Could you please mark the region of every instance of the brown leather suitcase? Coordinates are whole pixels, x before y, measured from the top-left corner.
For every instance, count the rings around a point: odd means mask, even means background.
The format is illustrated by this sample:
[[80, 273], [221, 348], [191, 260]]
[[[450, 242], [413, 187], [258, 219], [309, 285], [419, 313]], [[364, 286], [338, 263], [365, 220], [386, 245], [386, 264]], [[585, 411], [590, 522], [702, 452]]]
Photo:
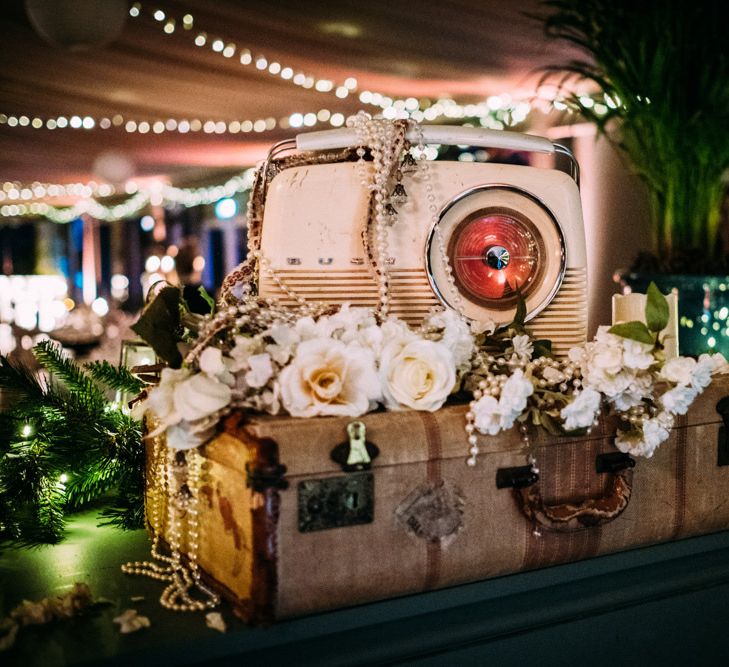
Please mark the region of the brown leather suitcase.
[[[473, 581], [698, 534], [729, 528], [729, 447], [717, 403], [729, 393], [729, 378], [719, 378], [696, 400], [688, 414], [679, 418], [669, 440], [649, 459], [633, 460], [617, 452], [612, 445], [615, 425], [604, 420], [587, 438], [558, 438], [534, 431], [540, 480], [533, 484], [518, 430], [493, 437], [479, 435], [480, 457], [475, 467], [466, 466], [467, 448], [463, 429], [465, 406], [448, 406], [436, 412], [380, 412], [362, 416], [371, 455], [380, 450], [368, 470], [345, 472], [349, 418], [228, 417], [222, 432], [201, 450], [204, 460], [200, 491], [200, 528], [198, 562], [207, 578], [231, 601], [237, 613], [251, 622], [262, 622]], [[160, 447], [148, 442], [148, 516], [152, 528], [168, 539], [159, 504], [164, 501], [154, 474]]]

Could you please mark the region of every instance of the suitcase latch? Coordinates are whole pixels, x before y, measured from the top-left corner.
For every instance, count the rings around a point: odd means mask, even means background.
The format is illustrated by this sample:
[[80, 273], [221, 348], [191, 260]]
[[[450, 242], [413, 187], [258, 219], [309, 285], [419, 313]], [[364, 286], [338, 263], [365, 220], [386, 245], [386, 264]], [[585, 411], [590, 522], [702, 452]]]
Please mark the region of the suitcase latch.
[[298, 485], [298, 526], [300, 532], [310, 532], [370, 523], [374, 520], [374, 474], [365, 472], [342, 476], [300, 481]]
[[364, 423], [360, 421], [352, 421], [347, 426], [348, 440], [336, 446], [331, 453], [331, 459], [340, 465], [345, 472], [356, 472], [370, 469], [372, 460], [380, 454], [377, 446], [366, 440], [366, 428]]
[[724, 397], [717, 403], [716, 410], [721, 416], [723, 421], [723, 425], [719, 426], [718, 433], [718, 448], [717, 465], [721, 467], [729, 465], [729, 397]]
[[261, 493], [270, 488], [285, 489], [288, 487], [288, 482], [283, 478], [287, 470], [286, 465], [278, 465], [262, 467], [252, 467], [249, 462], [245, 464], [247, 481], [246, 479], [247, 486], [256, 492]]
[[509, 488], [525, 488], [531, 486], [539, 481], [539, 475], [531, 465], [497, 469], [496, 478], [496, 485], [498, 489]]
[[636, 462], [631, 456], [626, 453], [620, 452], [608, 452], [606, 453], [598, 454], [596, 458], [596, 473], [616, 473], [627, 468], [635, 468]]

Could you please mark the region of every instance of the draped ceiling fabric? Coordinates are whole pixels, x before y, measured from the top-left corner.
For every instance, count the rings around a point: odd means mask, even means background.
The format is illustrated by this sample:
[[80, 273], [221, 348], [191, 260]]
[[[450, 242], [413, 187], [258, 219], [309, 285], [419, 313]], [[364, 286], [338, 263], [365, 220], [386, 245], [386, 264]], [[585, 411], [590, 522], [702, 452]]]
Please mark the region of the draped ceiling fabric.
[[[228, 121], [282, 116], [326, 109], [348, 115], [363, 107], [355, 93], [342, 101], [330, 93], [307, 90], [238, 62], [192, 44], [199, 30], [298, 70], [339, 82], [354, 75], [361, 90], [376, 90], [395, 97], [449, 95], [462, 102], [483, 100], [488, 95], [534, 88], [538, 67], [566, 60], [570, 54], [544, 37], [541, 25], [524, 14], [540, 10], [536, 0], [344, 0], [321, 2], [298, 0], [179, 2], [143, 3], [142, 16], [128, 19], [121, 35], [106, 47], [84, 52], [71, 52], [49, 46], [32, 30], [21, 0], [7, 0], [0, 18], [0, 113], [45, 118], [66, 115], [109, 117], [119, 113], [130, 119], [196, 118]], [[129, 134], [120, 128], [84, 130], [52, 130], [0, 125], [0, 180], [55, 182], [84, 181], [95, 177], [90, 166], [103, 150], [123, 150], [136, 166], [136, 175], [164, 175], [182, 184], [217, 169], [238, 169], [255, 163], [273, 142], [292, 135], [292, 130], [278, 129], [260, 134], [211, 135], [200, 133]], [[178, 21], [174, 34], [166, 35], [150, 13], [159, 8]], [[181, 19], [188, 11], [195, 16], [194, 30], [183, 31]]]

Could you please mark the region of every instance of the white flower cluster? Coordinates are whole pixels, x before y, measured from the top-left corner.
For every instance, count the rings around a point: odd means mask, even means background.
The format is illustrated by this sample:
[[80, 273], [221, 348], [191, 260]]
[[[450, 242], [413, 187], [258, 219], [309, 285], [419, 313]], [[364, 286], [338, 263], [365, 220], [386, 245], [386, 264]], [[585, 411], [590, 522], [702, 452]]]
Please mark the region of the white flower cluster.
[[[729, 370], [729, 366], [721, 354], [703, 355], [697, 360], [679, 356], [664, 363], [655, 346], [612, 334], [607, 327], [600, 327], [594, 340], [569, 351], [569, 361], [532, 359], [533, 349], [527, 336], [515, 335], [499, 359], [490, 358], [486, 376], [475, 392], [470, 414], [475, 428], [483, 434], [494, 435], [509, 428], [529, 411], [535, 412], [535, 421], [543, 421], [547, 415], [567, 433], [590, 428], [595, 424], [604, 405], [613, 410], [628, 427], [618, 430], [615, 443], [619, 450], [638, 456], [650, 457], [658, 446], [668, 438], [676, 415], [685, 414], [696, 396], [710, 384], [712, 375]], [[509, 372], [503, 372], [505, 364]]]
[[687, 357], [678, 357], [668, 360], [658, 373], [658, 378], [669, 388], [659, 397], [654, 416], [642, 419], [636, 419], [633, 427], [627, 430], [618, 430], [615, 445], [621, 451], [641, 456], [651, 457], [659, 445], [668, 439], [674, 420], [674, 415], [685, 415], [693, 401], [710, 383], [713, 374], [728, 372], [729, 368], [722, 354], [702, 354], [698, 360]]
[[196, 368], [164, 369], [158, 386], [152, 389], [140, 409], [151, 411], [159, 424], [152, 435], [166, 431], [168, 444], [177, 450], [198, 446], [209, 434], [211, 427], [228, 408], [244, 408], [276, 414], [283, 408], [288, 414], [298, 417], [329, 415], [356, 417], [375, 408], [380, 402], [393, 411], [408, 408], [427, 411], [437, 410], [458, 386], [458, 378], [470, 365], [474, 350], [474, 341], [467, 324], [453, 311], [440, 311], [429, 316], [420, 334], [393, 317], [378, 325], [370, 309], [344, 306], [333, 315], [300, 318], [291, 324], [281, 322], [253, 336], [234, 335], [232, 345], [207, 346], [200, 355]]

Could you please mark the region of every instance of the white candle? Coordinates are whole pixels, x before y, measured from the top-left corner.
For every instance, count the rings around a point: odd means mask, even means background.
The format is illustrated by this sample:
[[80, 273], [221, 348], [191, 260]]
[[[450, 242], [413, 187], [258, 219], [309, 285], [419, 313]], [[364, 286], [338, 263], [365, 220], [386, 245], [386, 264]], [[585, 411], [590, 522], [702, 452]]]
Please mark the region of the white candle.
[[[612, 323], [635, 321], [646, 322], [645, 316], [646, 294], [631, 293], [625, 295], [613, 294], [612, 305]], [[670, 359], [678, 356], [678, 296], [675, 291], [666, 296], [669, 309], [669, 318], [667, 326], [660, 333], [660, 337], [664, 344], [666, 359]]]

